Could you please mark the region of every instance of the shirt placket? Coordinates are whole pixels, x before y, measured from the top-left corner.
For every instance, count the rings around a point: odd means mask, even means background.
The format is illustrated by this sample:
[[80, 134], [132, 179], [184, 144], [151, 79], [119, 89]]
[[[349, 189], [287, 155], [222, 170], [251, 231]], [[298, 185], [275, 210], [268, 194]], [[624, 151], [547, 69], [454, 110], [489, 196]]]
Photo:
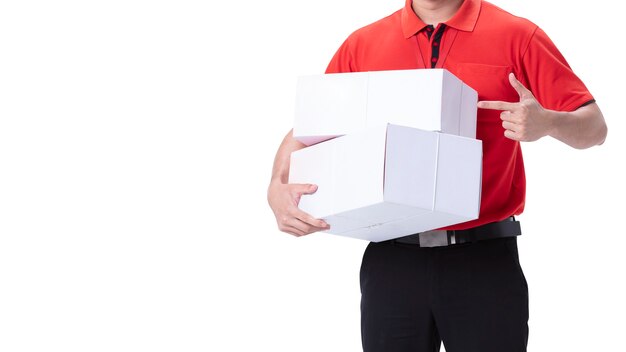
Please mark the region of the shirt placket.
[[435, 68], [440, 60], [440, 56], [443, 37], [447, 26], [441, 22], [436, 28], [434, 26], [430, 25], [427, 26], [424, 31], [428, 39], [429, 55], [430, 68]]

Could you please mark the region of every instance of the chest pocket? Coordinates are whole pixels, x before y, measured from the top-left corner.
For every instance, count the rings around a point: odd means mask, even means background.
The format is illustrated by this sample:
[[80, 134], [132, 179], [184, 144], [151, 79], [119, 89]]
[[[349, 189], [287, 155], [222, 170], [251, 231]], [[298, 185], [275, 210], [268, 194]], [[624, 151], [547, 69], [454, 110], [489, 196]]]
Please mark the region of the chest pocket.
[[518, 101], [519, 97], [516, 92], [509, 83], [508, 76], [514, 70], [509, 66], [500, 66], [470, 63], [456, 63], [449, 65], [448, 69], [468, 85], [477, 91], [479, 100], [490, 100], [513, 101]]
[[[465, 83], [477, 91], [479, 101], [487, 100], [491, 100], [512, 102], [519, 101], [519, 96], [510, 84], [508, 76], [514, 70], [509, 66], [501, 66], [470, 63], [453, 63], [445, 67]], [[477, 138], [482, 139], [484, 141], [495, 136], [503, 137], [499, 110], [478, 109], [477, 120]]]

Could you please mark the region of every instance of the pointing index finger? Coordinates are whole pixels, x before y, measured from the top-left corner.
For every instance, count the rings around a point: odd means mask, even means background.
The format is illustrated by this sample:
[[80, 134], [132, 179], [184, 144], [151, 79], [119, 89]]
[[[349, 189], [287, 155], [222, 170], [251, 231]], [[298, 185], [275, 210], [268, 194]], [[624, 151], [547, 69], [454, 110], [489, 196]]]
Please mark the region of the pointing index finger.
[[513, 103], [500, 101], [479, 101], [477, 107], [483, 109], [497, 110], [501, 110], [512, 111], [516, 109], [517, 103]]

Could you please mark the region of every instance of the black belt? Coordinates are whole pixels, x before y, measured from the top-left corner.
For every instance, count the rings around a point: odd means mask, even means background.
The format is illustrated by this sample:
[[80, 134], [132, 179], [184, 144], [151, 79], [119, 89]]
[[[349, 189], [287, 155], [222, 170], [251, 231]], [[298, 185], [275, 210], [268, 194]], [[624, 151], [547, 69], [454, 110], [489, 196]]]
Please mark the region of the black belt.
[[444, 246], [490, 239], [508, 237], [512, 237], [521, 235], [521, 227], [519, 222], [513, 216], [501, 221], [486, 224], [472, 228], [461, 230], [434, 230], [410, 235], [392, 240], [398, 243], [418, 245], [421, 247], [429, 247]]

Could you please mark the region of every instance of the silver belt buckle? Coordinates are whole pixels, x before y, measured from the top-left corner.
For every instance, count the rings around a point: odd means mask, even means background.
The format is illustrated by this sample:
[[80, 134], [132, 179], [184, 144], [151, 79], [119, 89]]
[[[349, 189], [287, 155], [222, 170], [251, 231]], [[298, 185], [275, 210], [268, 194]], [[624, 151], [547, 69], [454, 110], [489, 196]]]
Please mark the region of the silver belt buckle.
[[431, 247], [446, 246], [450, 244], [455, 244], [456, 242], [454, 231], [450, 231], [452, 232], [450, 239], [450, 242], [448, 242], [448, 231], [444, 230], [434, 230], [430, 231], [419, 233], [419, 247]]

